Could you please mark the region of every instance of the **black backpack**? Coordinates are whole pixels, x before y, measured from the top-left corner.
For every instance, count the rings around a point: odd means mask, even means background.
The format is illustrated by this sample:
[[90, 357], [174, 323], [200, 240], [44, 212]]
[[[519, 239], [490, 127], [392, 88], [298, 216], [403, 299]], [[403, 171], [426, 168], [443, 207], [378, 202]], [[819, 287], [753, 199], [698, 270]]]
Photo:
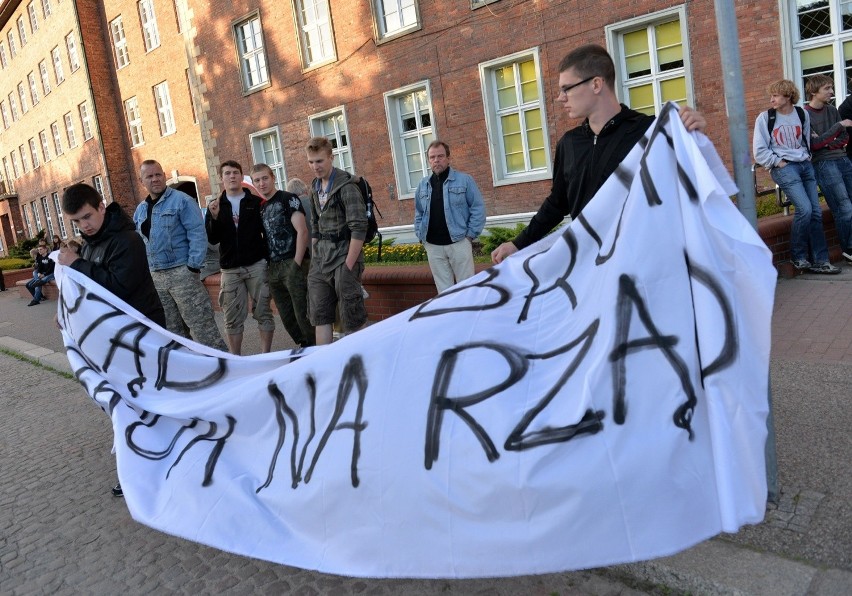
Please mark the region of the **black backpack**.
[[365, 205], [367, 221], [367, 230], [364, 242], [366, 244], [372, 241], [378, 235], [378, 224], [376, 218], [377, 213], [379, 217], [384, 218], [375, 203], [373, 197], [372, 188], [363, 176], [357, 176], [357, 182], [353, 181], [359, 190]]

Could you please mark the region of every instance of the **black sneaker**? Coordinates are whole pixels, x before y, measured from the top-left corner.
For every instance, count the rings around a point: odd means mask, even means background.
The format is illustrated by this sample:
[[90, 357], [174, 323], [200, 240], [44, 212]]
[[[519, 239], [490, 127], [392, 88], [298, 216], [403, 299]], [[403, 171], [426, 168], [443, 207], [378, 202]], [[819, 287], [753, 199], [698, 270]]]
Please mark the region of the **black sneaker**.
[[797, 270], [802, 271], [806, 270], [812, 267], [812, 265], [809, 261], [801, 259], [803, 260], [797, 260], [793, 261], [793, 265]]
[[852, 264], [852, 248], [851, 248], [841, 254], [843, 258], [848, 264]]
[[33, 299], [32, 299], [27, 306], [29, 307], [40, 304], [40, 301]]
[[111, 490], [112, 495], [115, 497], [123, 497], [123, 491], [121, 487], [120, 483], [117, 483]]

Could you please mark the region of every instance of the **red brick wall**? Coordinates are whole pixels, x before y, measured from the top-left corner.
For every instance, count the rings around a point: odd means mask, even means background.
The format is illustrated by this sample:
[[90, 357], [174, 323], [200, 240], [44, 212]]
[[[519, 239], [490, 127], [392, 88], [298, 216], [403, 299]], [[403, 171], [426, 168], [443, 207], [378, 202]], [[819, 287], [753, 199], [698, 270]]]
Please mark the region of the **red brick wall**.
[[[54, 2], [50, 4], [54, 12], [45, 20], [38, 2], [39, 31], [32, 33], [26, 12], [27, 4], [22, 2], [0, 30], [9, 54], [6, 32], [13, 26], [19, 51], [0, 76], [0, 94], [8, 102], [7, 93], [14, 92], [17, 100], [17, 84], [22, 81], [25, 86], [29, 111], [0, 136], [0, 155], [7, 156], [22, 143], [29, 152], [28, 142], [31, 137], [35, 140], [41, 164], [16, 180], [15, 185], [21, 208], [26, 207], [32, 220], [29, 204], [36, 203], [44, 229], [48, 228], [39, 198], [48, 197], [51, 216], [55, 226], [57, 218], [50, 196], [52, 192], [62, 192], [67, 185], [83, 181], [92, 184], [92, 176], [105, 174], [97, 137], [85, 142], [83, 140], [78, 105], [88, 99], [89, 79], [82, 64], [83, 47], [78, 36], [78, 51], [81, 57], [81, 68], [71, 71], [65, 40], [66, 34], [77, 30], [74, 2]], [[66, 112], [72, 113], [78, 146], [72, 149], [68, 147], [63, 117]], [[56, 83], [51, 54], [53, 47], [59, 47], [65, 79], [60, 85]], [[39, 63], [42, 59], [47, 63], [52, 93], [44, 96], [39, 73]], [[56, 157], [50, 127], [52, 121], [58, 123], [64, 154]], [[35, 74], [40, 102], [32, 107], [27, 77], [30, 72]], [[28, 43], [21, 48], [16, 25], [19, 14], [24, 16]], [[50, 160], [44, 164], [39, 135], [44, 130], [49, 140]], [[76, 3], [83, 9], [97, 4], [96, 0], [82, 0]], [[71, 233], [70, 223], [66, 220], [67, 232]], [[30, 235], [23, 225], [25, 237]]]
[[[558, 3], [505, 0], [471, 12], [469, 0], [419, 1], [423, 29], [376, 46], [368, 2], [330, 0], [338, 61], [303, 73], [290, 4], [263, 0], [212, 1], [195, 7], [204, 84], [216, 141], [216, 159], [233, 158], [246, 164], [252, 161], [248, 133], [280, 124], [287, 175], [311, 179], [303, 154], [309, 116], [344, 104], [346, 109], [355, 170], [369, 177], [387, 225], [410, 224], [414, 216], [411, 201], [391, 199], [391, 189], [396, 189], [382, 93], [426, 79], [430, 82], [434, 120], [438, 135], [452, 146], [453, 165], [473, 175], [482, 190], [489, 215], [535, 210], [549, 191], [549, 180], [493, 187], [478, 67], [479, 63], [536, 47], [540, 50], [550, 147], [554, 146], [565, 130], [576, 124], [563, 115], [552, 100], [557, 94], [558, 63], [567, 51], [585, 42], [605, 43], [604, 26], [680, 4], [676, 1], [638, 0], [628, 3], [603, 3], [586, 0]], [[695, 104], [709, 119], [708, 131], [724, 160], [731, 160], [713, 0], [696, 0], [686, 3]], [[736, 2], [741, 34], [744, 72], [748, 73], [745, 95], [749, 124], [766, 105], [765, 85], [781, 76], [779, 15], [775, 1]], [[239, 69], [231, 28], [232, 21], [259, 8], [266, 43], [271, 86], [244, 97], [240, 88]], [[779, 64], [775, 71], [767, 64]]]
[[[101, 4], [102, 16], [98, 26], [103, 38], [105, 72], [102, 79], [113, 96], [110, 124], [117, 157], [113, 172], [120, 172], [127, 178], [128, 196], [133, 197], [133, 207], [148, 194], [138, 180], [141, 162], [147, 159], [155, 159], [161, 162], [167, 178], [171, 178], [173, 170], [177, 170], [179, 175], [195, 178], [200, 199], [211, 192], [206, 169], [199, 125], [193, 121], [192, 103], [185, 72], [189, 68], [183, 32], [179, 32], [174, 0], [154, 0], [154, 8], [160, 39], [160, 46], [146, 53], [140, 23], [137, 0], [109, 0]], [[167, 81], [174, 115], [176, 132], [165, 136], [161, 136], [158, 114], [153, 93], [153, 86]], [[122, 18], [130, 63], [119, 70], [115, 69], [109, 23], [120, 14]], [[144, 144], [131, 148], [123, 101], [136, 96], [141, 115]]]

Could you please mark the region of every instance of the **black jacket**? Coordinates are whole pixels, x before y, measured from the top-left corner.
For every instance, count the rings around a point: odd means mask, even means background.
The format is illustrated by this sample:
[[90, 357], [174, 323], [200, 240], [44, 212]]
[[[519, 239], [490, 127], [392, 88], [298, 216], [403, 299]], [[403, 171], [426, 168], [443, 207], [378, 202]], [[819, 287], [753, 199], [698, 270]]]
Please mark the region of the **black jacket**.
[[564, 134], [557, 146], [551, 192], [529, 224], [513, 242], [519, 249], [527, 246], [544, 237], [560, 223], [566, 215], [577, 216], [641, 138], [654, 120], [654, 117], [634, 111], [622, 105], [622, 110], [604, 126], [598, 135], [594, 134], [587, 121]]
[[85, 242], [81, 250], [81, 259], [77, 259], [71, 266], [119, 297], [161, 326], [166, 327], [164, 311], [150, 274], [144, 242], [137, 232], [132, 221], [124, 212], [117, 203], [111, 203], [106, 208], [106, 214], [101, 229], [92, 236], [82, 235]]
[[55, 266], [55, 262], [46, 255], [44, 257], [39, 253], [37, 253], [36, 258], [35, 267], [35, 271], [45, 276], [49, 275], [54, 273]]
[[231, 204], [224, 192], [220, 195], [219, 202], [220, 207], [218, 217], [214, 220], [208, 208], [205, 218], [205, 223], [209, 244], [220, 244], [220, 268], [225, 269], [249, 266], [262, 259], [266, 259], [268, 254], [267, 244], [261, 214], [261, 199], [246, 189], [244, 197], [240, 202], [239, 225], [235, 226]]

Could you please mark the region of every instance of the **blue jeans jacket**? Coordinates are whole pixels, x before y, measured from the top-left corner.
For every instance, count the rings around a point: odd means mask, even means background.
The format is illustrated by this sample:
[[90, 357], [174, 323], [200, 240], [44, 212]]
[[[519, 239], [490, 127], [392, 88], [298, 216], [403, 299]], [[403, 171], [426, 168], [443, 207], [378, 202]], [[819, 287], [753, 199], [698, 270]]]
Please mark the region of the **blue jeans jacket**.
[[133, 218], [137, 230], [145, 242], [149, 266], [152, 271], [167, 269], [183, 265], [196, 269], [201, 269], [207, 252], [207, 237], [200, 208], [196, 200], [184, 193], [169, 187], [154, 206], [151, 224], [150, 238], [145, 238], [141, 231], [141, 226], [147, 217], [148, 203], [144, 201], [137, 206]]
[[[472, 178], [466, 174], [450, 168], [449, 175], [443, 186], [444, 211], [450, 236], [453, 242], [457, 242], [465, 238], [476, 239], [483, 230], [485, 222], [485, 205], [481, 194]], [[420, 180], [415, 195], [415, 232], [420, 242], [425, 241], [429, 225], [430, 205], [432, 190], [430, 182], [431, 175]]]

